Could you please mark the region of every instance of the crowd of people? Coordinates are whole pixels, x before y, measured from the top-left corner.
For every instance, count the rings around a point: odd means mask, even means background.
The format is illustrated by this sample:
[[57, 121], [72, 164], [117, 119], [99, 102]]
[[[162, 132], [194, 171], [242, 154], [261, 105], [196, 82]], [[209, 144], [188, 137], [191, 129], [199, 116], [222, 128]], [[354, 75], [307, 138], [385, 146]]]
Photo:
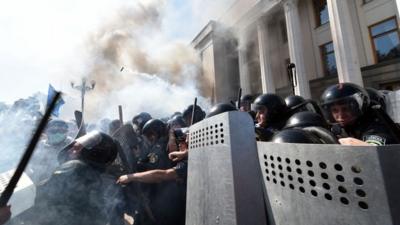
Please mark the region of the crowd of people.
[[[204, 119], [229, 111], [242, 111], [253, 118], [257, 141], [269, 141], [279, 143], [328, 144], [336, 144], [362, 146], [400, 144], [400, 128], [385, 112], [385, 98], [378, 90], [366, 89], [350, 83], [340, 83], [327, 88], [318, 102], [298, 96], [289, 96], [284, 99], [276, 94], [268, 93], [256, 97], [249, 95], [241, 96], [240, 105], [229, 103], [216, 104], [207, 114], [199, 105], [190, 105], [182, 112], [175, 112], [168, 120], [152, 118], [149, 113], [143, 112], [136, 115], [128, 124], [123, 124], [118, 120], [113, 121], [103, 120], [97, 130], [88, 126], [75, 127], [78, 137], [69, 137], [71, 128], [67, 122], [56, 119], [49, 122], [45, 137], [38, 150], [40, 154], [30, 162], [27, 172], [37, 187], [37, 194], [34, 206], [11, 220], [9, 224], [61, 224], [76, 225], [80, 224], [95, 225], [102, 224], [119, 225], [130, 221], [137, 225], [185, 225], [186, 187], [189, 147], [188, 149], [188, 127]], [[0, 209], [1, 225], [9, 216], [10, 207]]]

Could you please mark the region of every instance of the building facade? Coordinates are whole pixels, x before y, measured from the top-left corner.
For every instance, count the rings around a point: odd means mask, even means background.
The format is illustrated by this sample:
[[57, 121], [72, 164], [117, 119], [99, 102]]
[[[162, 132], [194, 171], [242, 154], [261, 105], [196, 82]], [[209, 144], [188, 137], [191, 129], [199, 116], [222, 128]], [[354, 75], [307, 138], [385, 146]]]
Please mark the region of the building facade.
[[[339, 82], [352, 82], [360, 85], [382, 89], [395, 90], [400, 89], [400, 66], [399, 15], [395, 0], [235, 0], [216, 21], [212, 21], [192, 40], [192, 45], [200, 54], [202, 61], [203, 94], [216, 102], [228, 102], [236, 99], [239, 87], [241, 87], [244, 94], [276, 93], [284, 97], [293, 93], [318, 100], [324, 89], [330, 85]], [[290, 64], [292, 69], [287, 69]]]

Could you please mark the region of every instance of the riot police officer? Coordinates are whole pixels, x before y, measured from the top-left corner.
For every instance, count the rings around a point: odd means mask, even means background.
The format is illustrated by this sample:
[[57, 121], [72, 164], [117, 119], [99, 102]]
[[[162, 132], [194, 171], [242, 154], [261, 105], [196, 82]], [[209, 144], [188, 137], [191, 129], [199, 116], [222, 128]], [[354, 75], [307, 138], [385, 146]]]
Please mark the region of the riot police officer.
[[272, 142], [277, 143], [293, 143], [312, 144], [321, 144], [324, 142], [321, 142], [319, 138], [312, 133], [306, 130], [300, 129], [286, 129], [281, 131], [280, 131], [275, 134], [272, 139]]
[[316, 102], [310, 99], [305, 99], [301, 96], [294, 95], [290, 95], [285, 98], [285, 102], [289, 110], [288, 115], [293, 115], [296, 113], [304, 111], [309, 111], [317, 113], [321, 115], [322, 117], [322, 113], [320, 108]]
[[340, 83], [327, 88], [322, 95], [321, 100], [322, 108], [325, 116], [328, 121], [342, 128], [342, 132], [338, 135], [343, 139], [339, 139], [340, 143], [348, 145], [380, 145], [395, 144], [399, 143], [398, 137], [396, 136], [396, 132], [391, 129], [392, 128], [391, 124], [387, 124], [383, 119], [370, 105], [370, 98], [367, 92], [361, 87], [355, 84], [349, 83]]
[[[150, 205], [150, 210], [157, 221], [156, 222], [149, 218], [140, 218], [150, 224], [179, 224], [182, 216], [176, 215], [185, 211], [181, 209], [185, 204], [180, 204], [184, 200], [183, 196], [185, 191], [182, 185], [178, 182], [178, 173], [176, 173], [175, 167], [179, 168], [180, 163], [174, 163], [169, 159], [167, 150], [168, 132], [166, 124], [160, 120], [156, 119], [152, 119], [145, 124], [142, 132], [148, 143], [148, 147], [147, 151], [143, 152], [142, 156], [138, 164], [139, 168], [139, 173], [135, 173], [130, 175], [121, 176], [118, 183], [125, 183], [130, 182], [123, 178], [134, 176], [146, 177], [150, 176], [150, 180], [144, 180], [141, 186], [144, 194], [149, 201]], [[176, 121], [170, 121], [172, 125], [183, 124], [178, 117]], [[143, 216], [150, 214], [142, 212]], [[172, 209], [176, 209], [177, 206], [178, 210], [170, 210]], [[175, 204], [171, 206], [171, 202]], [[159, 182], [164, 181], [163, 184]]]
[[47, 225], [59, 224], [60, 225], [79, 225], [83, 224], [88, 225], [93, 225], [106, 224], [109, 218], [108, 211], [107, 202], [105, 198], [104, 188], [110, 184], [106, 185], [101, 177], [107, 166], [111, 164], [115, 159], [117, 155], [117, 143], [109, 136], [103, 133], [94, 131], [79, 138], [62, 150], [62, 154], [65, 156], [67, 161], [55, 170], [49, 179], [37, 187], [37, 195], [35, 201], [34, 212], [30, 222], [34, 224]]
[[301, 129], [309, 133], [317, 139], [318, 139], [318, 143], [333, 144], [339, 144], [337, 139], [331, 131], [330, 133], [330, 127], [323, 117], [319, 114], [309, 111], [302, 111], [304, 112], [299, 112], [295, 114], [289, 118], [286, 124], [285, 129]]
[[288, 96], [284, 99], [286, 104], [289, 109], [292, 109], [300, 105], [306, 101], [302, 96], [295, 95], [292, 95]]
[[251, 104], [253, 103], [254, 99], [255, 98], [251, 95], [248, 94], [246, 95], [241, 96], [240, 100], [240, 104], [239, 109], [241, 111], [247, 112], [251, 111]]
[[314, 126], [315, 127], [321, 127], [326, 129], [330, 129], [329, 125], [328, 124], [324, 118], [320, 115], [316, 113], [308, 111], [302, 111], [304, 112], [299, 112], [295, 114], [288, 119], [286, 123], [285, 128], [301, 128]]
[[114, 134], [122, 125], [121, 121], [118, 119], [114, 119], [116, 120], [112, 120], [109, 125], [109, 133], [110, 135], [114, 135]]
[[268, 93], [258, 96], [254, 102], [254, 105], [256, 113], [256, 122], [257, 120], [256, 128], [256, 134], [257, 140], [262, 141], [270, 141], [275, 132], [281, 130], [284, 126], [286, 122], [288, 115], [287, 116], [288, 110], [286, 104], [282, 98], [275, 94]]
[[237, 108], [231, 104], [221, 103], [212, 107], [206, 117], [209, 118], [216, 115], [226, 112], [231, 111], [237, 111]]
[[141, 112], [133, 117], [132, 122], [134, 129], [137, 134], [141, 134], [143, 127], [148, 121], [152, 119], [152, 117], [149, 113], [145, 112]]
[[205, 113], [201, 107], [197, 105], [195, 107], [193, 119], [195, 121], [192, 121], [193, 107], [193, 105], [190, 105], [183, 111], [182, 116], [184, 119], [187, 126], [189, 126], [198, 122], [204, 119], [206, 114]]
[[241, 96], [240, 100], [240, 104], [239, 109], [240, 111], [247, 112], [249, 113], [253, 120], [255, 120], [256, 114], [253, 110], [252, 112], [251, 106], [254, 100], [254, 97], [252, 95], [246, 94], [248, 95]]
[[186, 138], [186, 132], [189, 130], [186, 128], [186, 124], [182, 116], [178, 115], [176, 115], [171, 119], [167, 122], [168, 138], [167, 152], [173, 152], [178, 150], [179, 145], [182, 140], [182, 138], [184, 142]]
[[153, 169], [165, 169], [170, 167], [171, 163], [168, 157], [167, 151], [168, 136], [167, 125], [162, 121], [158, 119], [150, 119], [144, 126], [142, 131], [144, 138], [145, 144], [141, 150], [141, 154], [139, 158], [138, 167], [138, 171], [145, 171]]
[[379, 108], [386, 112], [386, 103], [384, 95], [377, 90], [373, 88], [368, 87], [366, 88], [365, 88], [370, 98], [370, 102], [372, 108], [373, 107]]

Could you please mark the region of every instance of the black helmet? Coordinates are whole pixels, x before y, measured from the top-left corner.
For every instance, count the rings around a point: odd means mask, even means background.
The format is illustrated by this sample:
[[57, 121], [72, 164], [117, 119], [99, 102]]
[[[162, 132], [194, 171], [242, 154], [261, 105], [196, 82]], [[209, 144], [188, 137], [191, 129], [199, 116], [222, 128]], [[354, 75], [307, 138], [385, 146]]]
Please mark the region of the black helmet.
[[283, 130], [273, 136], [272, 141], [272, 142], [277, 143], [298, 143], [313, 144], [317, 144], [321, 143], [313, 134], [307, 131], [300, 129], [286, 129], [288, 130]]
[[166, 124], [162, 121], [158, 119], [150, 119], [143, 127], [142, 134], [148, 137], [151, 135], [155, 135], [157, 139], [162, 137], [166, 135]]
[[171, 116], [170, 118], [172, 119], [173, 117], [178, 116], [182, 116], [182, 113], [180, 112], [174, 112]]
[[81, 156], [83, 160], [101, 165], [108, 165], [112, 163], [115, 159], [117, 155], [118, 151], [118, 146], [116, 141], [107, 134], [96, 131], [94, 131], [83, 136], [75, 141], [82, 143], [84, 148], [82, 149]]
[[186, 127], [186, 124], [182, 116], [178, 115], [175, 116], [169, 120], [168, 119], [167, 125], [168, 123], [168, 129], [170, 129], [172, 127], [177, 126], [182, 127]]
[[253, 103], [254, 99], [255, 98], [251, 95], [243, 95], [245, 96], [241, 96], [240, 100], [240, 104], [239, 108], [244, 111], [250, 111], [251, 109], [251, 104]]
[[285, 99], [285, 102], [288, 108], [291, 109], [292, 109], [297, 106], [305, 102], [306, 101], [302, 96], [292, 95], [291, 96], [287, 96]]
[[321, 100], [321, 104], [325, 117], [332, 123], [336, 123], [336, 122], [332, 115], [331, 111], [331, 107], [336, 104], [343, 105], [348, 105], [355, 118], [357, 118], [362, 115], [366, 111], [369, 106], [370, 100], [367, 92], [361, 87], [355, 84], [351, 83], [342, 83], [336, 84], [331, 86], [326, 89], [322, 95]]
[[231, 104], [221, 103], [212, 107], [210, 111], [209, 112], [206, 117], [209, 118], [216, 115], [226, 112], [231, 111], [237, 111], [237, 108], [233, 105]]
[[147, 124], [145, 123], [152, 119], [151, 115], [149, 113], [145, 112], [142, 112], [133, 117], [132, 122], [132, 124], [136, 125], [140, 130], [142, 130], [144, 125]]
[[286, 116], [287, 110], [288, 112], [287, 107], [285, 101], [279, 96], [275, 94], [274, 94], [269, 93], [258, 96], [254, 102], [255, 110], [259, 110], [261, 107], [265, 107], [267, 109], [268, 113], [268, 121], [271, 121], [276, 120], [282, 118], [282, 114]]
[[122, 125], [121, 121], [118, 119], [114, 119], [116, 120], [112, 120], [109, 125], [109, 131], [110, 135], [113, 135]]
[[324, 118], [320, 115], [314, 112], [308, 111], [302, 111], [304, 112], [299, 112], [290, 117], [287, 122], [285, 128], [301, 128], [313, 126], [318, 127], [328, 128], [328, 125]]
[[366, 88], [365, 88], [370, 98], [370, 102], [372, 106], [378, 106], [385, 111], [386, 111], [386, 107], [385, 96], [377, 90], [373, 88], [368, 87]]
[[67, 146], [60, 152], [58, 157], [59, 161], [63, 162], [68, 160], [69, 155], [68, 151], [78, 142], [82, 147], [80, 152], [78, 158], [91, 164], [97, 167], [103, 168], [111, 164], [116, 158], [118, 151], [118, 143], [112, 138], [107, 134], [96, 131], [93, 131], [77, 139]]
[[242, 101], [240, 102], [251, 102], [252, 103], [254, 99], [255, 98], [251, 95], [248, 94], [246, 95], [241, 96], [240, 100]]
[[[200, 106], [196, 105], [194, 115], [194, 121], [191, 123], [194, 124], [204, 119], [205, 117], [205, 113]], [[182, 115], [186, 122], [186, 123], [190, 123], [192, 116], [193, 109], [193, 105], [189, 105], [183, 112]], [[190, 125], [192, 124], [187, 124]]]

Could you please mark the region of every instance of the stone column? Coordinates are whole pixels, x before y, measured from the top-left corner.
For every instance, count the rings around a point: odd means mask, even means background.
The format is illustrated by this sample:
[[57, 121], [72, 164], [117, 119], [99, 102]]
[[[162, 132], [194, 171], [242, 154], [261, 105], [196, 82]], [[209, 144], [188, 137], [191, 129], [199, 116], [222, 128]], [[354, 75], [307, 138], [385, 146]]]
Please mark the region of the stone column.
[[328, 8], [330, 24], [334, 48], [337, 67], [338, 73], [339, 82], [349, 82], [357, 84], [363, 87], [363, 81], [361, 73], [359, 60], [357, 52], [356, 42], [355, 38], [353, 25], [350, 13], [349, 2], [341, 0], [327, 0], [327, 4]]
[[239, 73], [240, 81], [240, 86], [242, 89], [243, 96], [245, 94], [251, 94], [251, 90], [250, 79], [248, 70], [247, 53], [246, 44], [242, 44], [244, 45], [240, 48], [239, 49], [239, 69], [240, 75]]
[[296, 65], [297, 85], [295, 88], [295, 94], [301, 96], [305, 98], [311, 98], [309, 83], [305, 68], [305, 65], [303, 53], [305, 52], [303, 45], [303, 40], [300, 23], [301, 19], [299, 15], [298, 4], [298, 0], [283, 0], [286, 22], [288, 37], [288, 42], [290, 58], [291, 62]]
[[396, 7], [397, 11], [396, 12], [398, 19], [400, 18], [400, 0], [396, 0]]
[[266, 23], [265, 23], [263, 18], [261, 18], [257, 23], [257, 31], [258, 37], [259, 53], [260, 65], [261, 73], [262, 89], [263, 93], [275, 93], [275, 85], [271, 66], [270, 53], [269, 55], [270, 46], [268, 42], [268, 28]]

